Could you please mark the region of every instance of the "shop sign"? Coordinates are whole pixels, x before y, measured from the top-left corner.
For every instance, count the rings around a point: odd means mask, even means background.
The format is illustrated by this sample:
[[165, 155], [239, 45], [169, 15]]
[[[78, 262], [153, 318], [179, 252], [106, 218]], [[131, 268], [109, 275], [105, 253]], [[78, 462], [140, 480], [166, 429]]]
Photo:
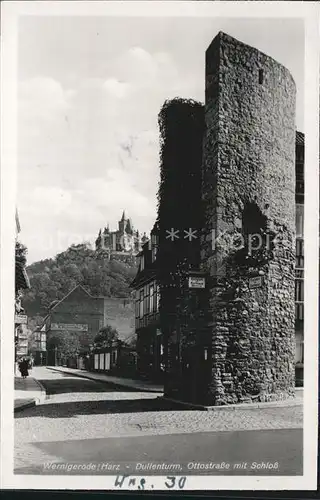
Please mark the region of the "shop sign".
[[205, 287], [205, 277], [200, 277], [190, 276], [188, 280], [188, 284], [189, 288], [198, 289], [204, 289]]
[[18, 346], [21, 347], [27, 347], [28, 345], [28, 340], [26, 339], [19, 339]]
[[263, 277], [261, 276], [255, 276], [257, 277], [253, 277], [249, 278], [249, 288], [251, 289], [258, 288], [262, 287], [263, 283]]
[[27, 324], [27, 315], [17, 314], [15, 316], [15, 324]]
[[77, 331], [79, 332], [88, 331], [88, 325], [86, 324], [74, 324], [56, 323], [52, 323], [51, 326], [51, 330], [60, 331]]
[[28, 347], [18, 346], [17, 349], [17, 354], [18, 356], [22, 355], [26, 355], [28, 352]]

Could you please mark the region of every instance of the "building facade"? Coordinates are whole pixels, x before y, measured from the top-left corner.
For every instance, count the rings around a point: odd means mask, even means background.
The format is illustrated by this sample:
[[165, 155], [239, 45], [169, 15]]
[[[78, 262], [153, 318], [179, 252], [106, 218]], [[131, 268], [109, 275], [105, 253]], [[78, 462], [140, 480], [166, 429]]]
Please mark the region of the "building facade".
[[157, 243], [152, 238], [144, 244], [141, 251], [138, 255], [138, 269], [137, 274], [131, 285], [135, 292], [135, 324], [136, 340], [137, 362], [137, 370], [140, 377], [155, 381], [163, 381], [164, 373], [164, 342], [163, 335], [161, 330], [159, 308], [160, 300], [160, 287], [157, 279], [156, 258]]
[[46, 324], [45, 322], [42, 326], [38, 327], [36, 331], [34, 333], [35, 347], [34, 356], [34, 361], [35, 365], [41, 366], [47, 364], [47, 358], [46, 335]]
[[[53, 304], [42, 325], [35, 332], [37, 347], [35, 357], [37, 364], [53, 365], [71, 363], [83, 368], [83, 360], [92, 349], [95, 337], [104, 326], [108, 325], [117, 330], [121, 342], [131, 341], [135, 334], [134, 325], [134, 302], [129, 298], [93, 297], [82, 285], [78, 285], [61, 300]], [[59, 347], [61, 343], [68, 343], [68, 338], [70, 343], [77, 347], [77, 354], [67, 359], [62, 353]]]
[[84, 352], [88, 352], [94, 337], [104, 325], [105, 312], [104, 305], [104, 297], [92, 297], [83, 286], [79, 285], [72, 290], [61, 300], [52, 306], [49, 313], [45, 320], [45, 325], [47, 356], [47, 364], [53, 366], [65, 362], [59, 348], [62, 336], [65, 339], [70, 338], [72, 343], [78, 346], [78, 354]]
[[146, 234], [141, 236], [138, 230], [135, 229], [130, 218], [129, 219], [126, 215], [124, 210], [122, 216], [118, 224], [118, 229], [115, 231], [110, 231], [109, 225], [102, 230], [101, 228], [95, 243], [96, 249], [98, 251], [105, 251], [108, 256], [108, 258], [130, 263], [136, 263], [135, 258], [141, 249], [141, 245], [147, 240]]
[[304, 348], [304, 134], [297, 132], [296, 137], [296, 213], [296, 253], [295, 276], [295, 324], [296, 346], [295, 363], [296, 361], [296, 384], [300, 386], [303, 385]]
[[19, 241], [19, 236], [21, 229], [18, 212], [16, 209], [15, 218], [16, 225], [15, 258], [15, 331], [14, 335], [15, 349], [15, 362], [19, 358], [28, 355], [28, 332], [27, 325], [28, 319], [21, 302], [23, 297], [23, 291], [30, 288], [30, 284], [26, 269], [26, 261], [24, 248]]
[[88, 363], [86, 369], [96, 372], [110, 374], [116, 376], [121, 376], [133, 378], [137, 377], [137, 357], [135, 349], [121, 341], [117, 341], [108, 346], [94, 346], [88, 357]]

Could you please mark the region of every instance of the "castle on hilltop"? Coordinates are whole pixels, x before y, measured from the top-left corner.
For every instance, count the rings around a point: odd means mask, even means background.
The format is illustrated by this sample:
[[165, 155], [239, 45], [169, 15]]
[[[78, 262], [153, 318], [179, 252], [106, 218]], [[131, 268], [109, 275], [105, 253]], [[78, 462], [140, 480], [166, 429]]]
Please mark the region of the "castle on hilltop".
[[142, 246], [148, 239], [145, 232], [141, 237], [138, 230], [135, 229], [130, 218], [126, 216], [125, 211], [123, 211], [121, 219], [118, 222], [118, 229], [114, 231], [110, 231], [109, 224], [103, 229], [105, 230], [100, 229], [95, 245], [96, 251], [106, 251], [107, 254], [110, 260], [117, 260], [129, 263], [134, 263], [136, 255], [141, 251]]

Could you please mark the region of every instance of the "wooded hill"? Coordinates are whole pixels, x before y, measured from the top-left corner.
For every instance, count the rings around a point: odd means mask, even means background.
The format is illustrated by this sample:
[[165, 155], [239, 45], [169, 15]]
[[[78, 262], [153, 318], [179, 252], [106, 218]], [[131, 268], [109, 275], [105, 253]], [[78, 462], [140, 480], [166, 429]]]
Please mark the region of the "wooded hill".
[[85, 244], [73, 245], [52, 259], [47, 259], [34, 263], [27, 267], [27, 272], [30, 279], [31, 288], [24, 294], [23, 303], [26, 313], [29, 317], [46, 316], [49, 307], [53, 302], [61, 299], [74, 287], [80, 283], [94, 296], [117, 297], [129, 297], [132, 293], [129, 285], [136, 273], [136, 267], [114, 260], [109, 261], [105, 251], [95, 251]]

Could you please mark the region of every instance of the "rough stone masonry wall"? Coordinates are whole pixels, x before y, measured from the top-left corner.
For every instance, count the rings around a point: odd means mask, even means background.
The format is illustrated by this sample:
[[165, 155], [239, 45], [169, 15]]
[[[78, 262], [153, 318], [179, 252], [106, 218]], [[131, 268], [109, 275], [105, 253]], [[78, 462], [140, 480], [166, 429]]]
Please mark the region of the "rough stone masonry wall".
[[[201, 243], [202, 267], [209, 273], [209, 328], [212, 334], [212, 371], [206, 403], [218, 405], [241, 402], [281, 399], [294, 392], [294, 305], [295, 179], [294, 166], [295, 144], [295, 84], [288, 70], [266, 55], [220, 32], [206, 51], [206, 134], [204, 144], [203, 183], [202, 190], [205, 214], [204, 230]], [[251, 227], [254, 232], [258, 229], [269, 244], [250, 255], [236, 243], [236, 236], [247, 238]], [[254, 288], [250, 277], [260, 276], [261, 286]], [[270, 244], [275, 234], [274, 250]]]

